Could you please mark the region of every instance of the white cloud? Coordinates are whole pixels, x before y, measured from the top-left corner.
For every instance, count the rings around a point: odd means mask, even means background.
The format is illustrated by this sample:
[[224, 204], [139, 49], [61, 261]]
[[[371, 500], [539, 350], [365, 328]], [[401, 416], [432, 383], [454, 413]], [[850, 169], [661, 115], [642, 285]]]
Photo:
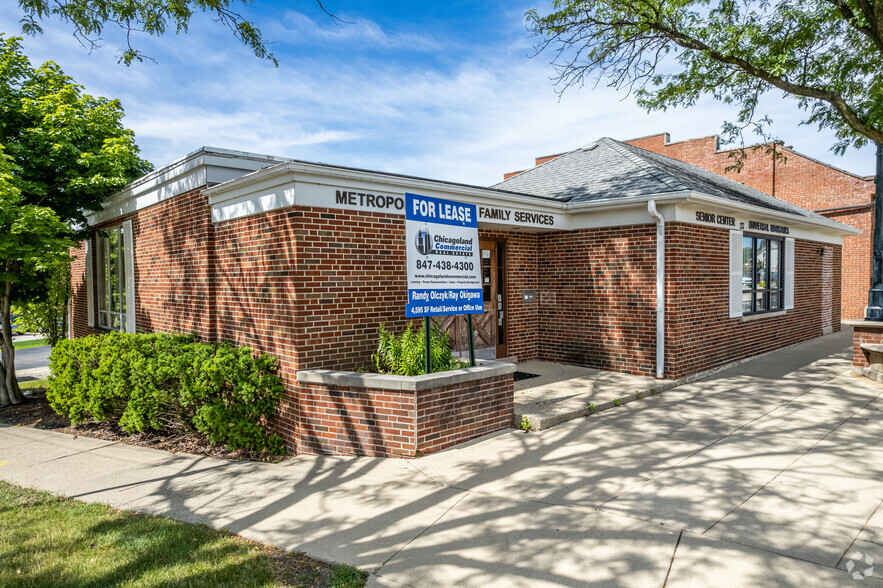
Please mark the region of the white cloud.
[[279, 24], [268, 28], [265, 32], [266, 37], [275, 36], [289, 43], [316, 42], [345, 44], [355, 53], [366, 48], [401, 48], [411, 51], [429, 52], [442, 50], [445, 45], [430, 36], [402, 32], [391, 33], [386, 31], [374, 21], [368, 19], [347, 17], [339, 14], [340, 21], [327, 18], [321, 21], [315, 21], [303, 13], [292, 11], [287, 11]]
[[[455, 65], [442, 68], [385, 58], [369, 58], [355, 51], [352, 58], [333, 60], [319, 50], [286, 53], [278, 69], [258, 59], [218, 27], [193, 27], [188, 36], [144, 40], [144, 50], [158, 58], [158, 64], [144, 63], [128, 68], [118, 65], [112, 47], [87, 55], [57, 23], [47, 26], [44, 36], [25, 41], [26, 51], [38, 62], [52, 57], [90, 93], [120, 98], [146, 157], [161, 166], [203, 145], [229, 148], [484, 185], [498, 182], [504, 172], [531, 166], [536, 156], [572, 149], [603, 136], [625, 139], [668, 131], [674, 141], [714, 134], [725, 120], [735, 120], [734, 110], [707, 99], [691, 109], [647, 114], [635, 106], [633, 100], [606, 87], [569, 89], [559, 101], [549, 79], [553, 72], [543, 58], [527, 59], [530, 42], [524, 37], [521, 14], [511, 14], [512, 42], [504, 47], [476, 47]], [[873, 152], [869, 148], [838, 159], [828, 150], [834, 135], [797, 125], [802, 117], [793, 100], [770, 96], [766, 101], [778, 135], [799, 151], [860, 174], [873, 173]], [[311, 20], [286, 20], [284, 25], [311, 35], [350, 35], [387, 48], [405, 47], [414, 40], [384, 30], [368, 20], [352, 25], [315, 27]], [[9, 17], [0, 15], [0, 30], [16, 30]]]

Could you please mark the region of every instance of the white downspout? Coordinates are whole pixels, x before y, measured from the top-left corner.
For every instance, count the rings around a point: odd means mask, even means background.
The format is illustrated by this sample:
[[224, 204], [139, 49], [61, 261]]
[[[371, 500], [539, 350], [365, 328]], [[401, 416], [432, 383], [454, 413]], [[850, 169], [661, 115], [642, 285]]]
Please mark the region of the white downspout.
[[664, 373], [664, 359], [665, 315], [665, 218], [657, 211], [655, 200], [649, 200], [648, 205], [648, 212], [656, 221], [657, 226], [656, 237], [657, 268], [656, 283], [656, 377], [662, 380]]

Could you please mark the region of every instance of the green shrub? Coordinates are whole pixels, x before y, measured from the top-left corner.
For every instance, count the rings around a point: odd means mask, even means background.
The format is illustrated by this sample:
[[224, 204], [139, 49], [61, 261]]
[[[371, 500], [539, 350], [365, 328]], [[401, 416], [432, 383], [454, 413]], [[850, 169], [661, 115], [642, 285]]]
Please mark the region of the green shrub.
[[[378, 351], [373, 357], [377, 372], [408, 376], [425, 374], [425, 325], [415, 331], [409, 322], [405, 331], [398, 336], [386, 330], [384, 326], [380, 324]], [[430, 330], [430, 346], [432, 373], [465, 367], [466, 363], [454, 357], [452, 353], [448, 334], [433, 323]]]
[[102, 335], [60, 341], [51, 353], [50, 364], [53, 374], [49, 379], [47, 397], [53, 410], [70, 418], [74, 425], [88, 420], [116, 422], [125, 432], [132, 433], [150, 429], [159, 431], [194, 430], [204, 433], [212, 444], [225, 444], [231, 451], [239, 448], [284, 454], [284, 442], [272, 432], [269, 423], [284, 387], [275, 372], [275, 359], [266, 355], [254, 357], [251, 349], [226, 343], [214, 344], [199, 342], [192, 335], [110, 333]]

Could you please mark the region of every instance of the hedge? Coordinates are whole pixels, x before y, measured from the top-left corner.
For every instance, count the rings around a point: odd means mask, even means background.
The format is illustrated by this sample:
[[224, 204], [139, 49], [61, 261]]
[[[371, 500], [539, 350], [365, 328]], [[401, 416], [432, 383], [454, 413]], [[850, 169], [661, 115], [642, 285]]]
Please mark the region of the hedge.
[[158, 431], [195, 430], [204, 434], [212, 444], [225, 445], [231, 450], [244, 449], [282, 454], [285, 450], [282, 439], [273, 433], [269, 423], [283, 390], [282, 382], [275, 372], [275, 359], [267, 355], [254, 356], [251, 349], [224, 343], [217, 344], [200, 342], [193, 335], [110, 333], [60, 341], [50, 355], [51, 375], [46, 395], [54, 411], [68, 416], [74, 425], [90, 420], [115, 422], [129, 434], [150, 429]]

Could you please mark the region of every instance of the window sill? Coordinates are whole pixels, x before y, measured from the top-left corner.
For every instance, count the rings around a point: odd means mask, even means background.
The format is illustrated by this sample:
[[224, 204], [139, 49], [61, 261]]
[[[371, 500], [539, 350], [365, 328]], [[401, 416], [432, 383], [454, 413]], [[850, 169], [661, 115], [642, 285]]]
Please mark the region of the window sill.
[[785, 316], [787, 312], [786, 310], [781, 310], [782, 311], [756, 313], [749, 315], [743, 315], [741, 318], [743, 322], [746, 321], [758, 320], [759, 319], [773, 317]]

